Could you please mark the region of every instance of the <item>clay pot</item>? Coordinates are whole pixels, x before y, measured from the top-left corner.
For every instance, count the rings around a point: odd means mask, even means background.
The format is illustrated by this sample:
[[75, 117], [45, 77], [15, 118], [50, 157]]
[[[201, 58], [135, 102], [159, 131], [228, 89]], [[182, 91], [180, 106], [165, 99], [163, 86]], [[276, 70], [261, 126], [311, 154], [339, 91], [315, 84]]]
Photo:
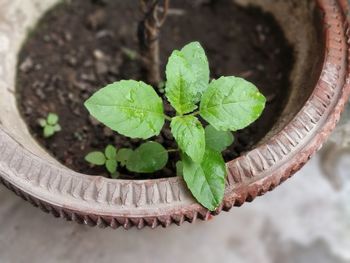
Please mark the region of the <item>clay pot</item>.
[[228, 175], [224, 201], [214, 214], [209, 212], [194, 200], [181, 178], [177, 177], [164, 179], [139, 181], [115, 180], [79, 174], [61, 165], [46, 153], [30, 135], [17, 109], [15, 97], [15, 79], [17, 54], [29, 28], [33, 26], [42, 14], [59, 0], [50, 0], [12, 1], [0, 0], [0, 167], [1, 181], [8, 187], [26, 200], [55, 216], [91, 225], [129, 228], [133, 226], [140, 228], [147, 226], [154, 228], [159, 225], [166, 227], [173, 223], [180, 225], [185, 221], [194, 222], [197, 218], [206, 220], [223, 210], [227, 211], [233, 206], [239, 206], [273, 189], [300, 169], [321, 146], [335, 126], [348, 99], [350, 91], [349, 66], [349, 46], [346, 21], [349, 5], [346, 0], [305, 0], [301, 1], [283, 0], [236, 0], [243, 5], [253, 4], [260, 6], [265, 10], [273, 13], [283, 29], [290, 43], [294, 45], [296, 59], [291, 78], [291, 91], [286, 105], [280, 117], [271, 130], [254, 149], [240, 157], [227, 163]]

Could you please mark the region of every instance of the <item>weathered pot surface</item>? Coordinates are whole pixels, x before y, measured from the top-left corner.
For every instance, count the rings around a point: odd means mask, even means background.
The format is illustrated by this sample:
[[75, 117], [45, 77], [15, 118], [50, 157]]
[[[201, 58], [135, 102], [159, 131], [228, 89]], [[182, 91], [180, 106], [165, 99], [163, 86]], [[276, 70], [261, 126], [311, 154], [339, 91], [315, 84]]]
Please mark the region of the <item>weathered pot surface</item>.
[[260, 6], [265, 10], [273, 13], [283, 28], [288, 39], [294, 47], [296, 60], [291, 78], [291, 93], [283, 112], [273, 128], [254, 149], [227, 163], [228, 173], [227, 184], [224, 201], [214, 214], [209, 212], [194, 200], [181, 178], [177, 177], [155, 180], [134, 181], [109, 179], [76, 173], [61, 165], [46, 153], [30, 135], [18, 111], [14, 94], [15, 86], [17, 55], [21, 45], [30, 29], [47, 9], [53, 6], [58, 0], [39, 1], [0, 0], [0, 173], [2, 182], [19, 195], [45, 211], [50, 212], [55, 216], [91, 225], [129, 228], [133, 226], [140, 228], [147, 226], [154, 228], [159, 225], [167, 226], [173, 223], [181, 224], [185, 221], [193, 222], [197, 218], [205, 220], [223, 210], [227, 211], [233, 206], [238, 206], [273, 189], [300, 169], [321, 146], [335, 126], [350, 94], [349, 63], [349, 47], [346, 21], [349, 5], [346, 0], [306, 0], [302, 1], [260, 0], [236, 0], [243, 5], [252, 4]]

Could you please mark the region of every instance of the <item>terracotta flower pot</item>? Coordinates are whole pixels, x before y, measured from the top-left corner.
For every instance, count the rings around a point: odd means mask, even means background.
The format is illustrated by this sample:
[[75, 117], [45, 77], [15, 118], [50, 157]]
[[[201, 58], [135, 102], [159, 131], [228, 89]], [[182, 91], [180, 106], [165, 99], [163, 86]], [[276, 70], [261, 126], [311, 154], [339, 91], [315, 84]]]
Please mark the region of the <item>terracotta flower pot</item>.
[[288, 101], [281, 116], [269, 133], [265, 136], [255, 148], [238, 158], [227, 163], [228, 174], [226, 191], [224, 201], [214, 214], [209, 212], [194, 200], [181, 178], [177, 177], [164, 179], [139, 181], [115, 180], [79, 174], [64, 167], [47, 154], [31, 137], [17, 109], [15, 97], [15, 81], [17, 53], [29, 30], [46, 10], [58, 1], [54, 0], [9, 1], [0, 0], [0, 169], [1, 179], [4, 184], [26, 200], [55, 216], [94, 226], [109, 226], [115, 228], [121, 226], [125, 228], [149, 226], [153, 228], [159, 225], [166, 227], [173, 223], [180, 225], [185, 221], [193, 222], [198, 218], [205, 220], [223, 210], [227, 211], [233, 206], [239, 206], [273, 189], [300, 169], [321, 146], [336, 124], [350, 94], [349, 63], [349, 42], [346, 22], [349, 5], [346, 0], [314, 0], [292, 1], [266, 0], [236, 0], [242, 5], [255, 4], [274, 14], [296, 51], [296, 59], [291, 78], [291, 90]]

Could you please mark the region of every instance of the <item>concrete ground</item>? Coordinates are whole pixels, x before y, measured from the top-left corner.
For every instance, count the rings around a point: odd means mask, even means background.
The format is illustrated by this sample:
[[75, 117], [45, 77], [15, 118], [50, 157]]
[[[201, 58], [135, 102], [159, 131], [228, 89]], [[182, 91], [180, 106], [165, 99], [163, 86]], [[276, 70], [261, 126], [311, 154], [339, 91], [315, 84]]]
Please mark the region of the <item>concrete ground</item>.
[[[332, 186], [331, 181], [324, 176], [319, 169], [319, 160], [317, 156], [299, 173], [274, 191], [242, 207], [220, 215], [209, 222], [197, 222], [193, 225], [185, 223], [182, 227], [173, 226], [168, 229], [159, 228], [155, 230], [145, 229], [140, 231], [135, 229], [129, 231], [92, 228], [56, 219], [25, 202], [3, 187], [0, 188], [0, 263], [57, 262], [102, 262], [183, 262], [288, 263], [350, 263], [350, 207], [349, 203], [350, 191], [350, 179], [341, 189], [335, 190]], [[350, 169], [350, 160], [346, 160], [343, 165]]]

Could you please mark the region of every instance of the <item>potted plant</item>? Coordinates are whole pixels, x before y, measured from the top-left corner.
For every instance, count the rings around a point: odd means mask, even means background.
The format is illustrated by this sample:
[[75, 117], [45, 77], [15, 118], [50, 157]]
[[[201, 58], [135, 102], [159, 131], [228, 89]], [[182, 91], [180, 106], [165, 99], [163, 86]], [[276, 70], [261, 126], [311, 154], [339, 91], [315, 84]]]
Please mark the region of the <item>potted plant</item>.
[[[138, 2], [76, 1], [53, 9], [42, 21], [21, 50], [20, 45], [27, 36], [27, 30], [55, 1], [39, 4], [34, 0], [27, 3], [38, 12], [19, 12], [29, 7], [7, 2], [1, 12], [4, 18], [0, 31], [1, 85], [0, 173], [3, 183], [30, 202], [53, 215], [85, 224], [126, 228], [178, 224], [198, 218], [206, 220], [219, 212], [252, 200], [272, 189], [296, 172], [324, 142], [337, 121], [349, 94], [347, 59], [348, 49], [346, 30], [346, 17], [348, 5], [346, 1], [310, 0], [296, 4], [288, 1], [242, 0], [233, 2], [207, 1], [189, 4], [179, 1], [173, 6], [167, 1], [142, 1], [142, 16], [135, 12]], [[219, 176], [218, 198], [205, 199], [188, 180], [189, 171], [206, 157], [200, 142], [186, 144], [177, 134], [176, 115], [167, 115], [173, 109], [165, 103], [166, 115], [171, 117], [173, 133], [179, 147], [171, 148], [165, 142], [166, 134], [145, 146], [147, 150], [165, 145], [168, 150], [180, 150], [181, 165], [171, 158], [170, 165], [152, 178], [138, 174], [142, 161], [129, 163], [129, 155], [145, 152], [139, 139], [124, 141], [87, 114], [81, 116], [84, 100], [93, 116], [118, 132], [132, 137], [147, 138], [158, 133], [162, 125], [151, 124], [156, 132], [133, 129], [125, 131], [123, 127], [110, 125], [108, 117], [117, 115], [95, 110], [94, 103], [107, 88], [97, 91], [101, 87], [121, 79], [129, 79], [129, 82], [117, 82], [120, 91], [129, 89], [131, 79], [139, 79], [139, 72], [145, 72], [145, 82], [151, 84], [167, 97], [181, 119], [198, 117], [194, 109], [182, 112], [169, 94], [173, 72], [170, 65], [165, 78], [162, 74], [170, 52], [198, 39], [204, 48], [197, 43], [193, 43], [170, 56], [170, 63], [178, 54], [181, 58], [192, 47], [208, 51], [209, 61], [213, 61], [211, 92], [216, 92], [226, 83], [217, 83], [222, 75], [238, 75], [254, 82], [255, 73], [266, 78], [268, 82], [257, 85], [268, 101], [262, 117], [249, 129], [235, 134], [236, 143], [225, 152], [226, 168], [207, 173], [209, 177], [226, 173], [226, 187], [222, 188], [224, 176]], [[205, 105], [212, 97], [203, 93], [196, 103], [202, 99], [199, 112], [205, 121], [212, 125], [207, 128], [207, 138], [219, 129], [234, 130], [217, 124], [205, 114]], [[108, 178], [103, 165], [115, 176], [116, 166], [124, 164], [137, 173], [122, 172], [119, 179]], [[256, 119], [262, 111], [264, 101], [256, 89], [252, 89], [257, 95], [256, 114], [238, 128], [242, 128]], [[85, 171], [107, 176], [92, 176], [73, 171], [79, 161]], [[42, 145], [64, 165], [48, 154], [29, 133], [24, 120]], [[128, 98], [127, 94], [107, 93], [103, 99]], [[185, 136], [193, 141], [203, 137], [203, 130], [196, 121], [198, 136]], [[94, 140], [99, 141], [77, 151], [75, 145]], [[166, 158], [159, 157], [152, 163], [162, 168]], [[214, 37], [221, 29], [223, 33], [220, 44], [213, 42]], [[229, 48], [232, 43], [241, 43], [240, 49], [230, 53]], [[234, 68], [226, 61], [232, 61], [231, 55], [241, 59]], [[138, 29], [138, 41], [131, 41], [130, 35]], [[96, 139], [90, 139], [89, 126], [96, 131]], [[230, 135], [224, 132], [219, 138], [231, 142]], [[269, 50], [272, 40], [283, 43]], [[148, 94], [143, 94], [138, 100], [146, 104]], [[113, 22], [109, 20], [108, 9], [115, 14]], [[90, 166], [83, 157], [102, 166]], [[229, 19], [244, 21], [230, 26]], [[203, 172], [214, 167], [207, 161]], [[170, 36], [177, 47], [166, 44]], [[252, 70], [246, 70], [242, 65], [255, 65]], [[184, 175], [176, 176], [176, 165]], [[246, 6], [250, 4], [260, 7], [264, 11]], [[70, 151], [81, 156], [72, 159]], [[15, 65], [20, 52], [17, 74]], [[144, 43], [139, 50], [135, 43]], [[195, 74], [189, 69], [189, 79]], [[154, 38], [160, 31], [161, 39]], [[133, 25], [134, 31], [124, 25]], [[276, 69], [271, 66], [281, 62]], [[124, 153], [117, 156], [122, 147]], [[196, 96], [183, 97], [190, 100]], [[17, 75], [17, 90], [14, 90]], [[18, 14], [25, 14], [20, 20]], [[250, 85], [244, 81], [244, 88]], [[186, 29], [194, 30], [186, 34]], [[213, 25], [212, 31], [206, 30]], [[159, 103], [158, 98], [152, 105]]]

